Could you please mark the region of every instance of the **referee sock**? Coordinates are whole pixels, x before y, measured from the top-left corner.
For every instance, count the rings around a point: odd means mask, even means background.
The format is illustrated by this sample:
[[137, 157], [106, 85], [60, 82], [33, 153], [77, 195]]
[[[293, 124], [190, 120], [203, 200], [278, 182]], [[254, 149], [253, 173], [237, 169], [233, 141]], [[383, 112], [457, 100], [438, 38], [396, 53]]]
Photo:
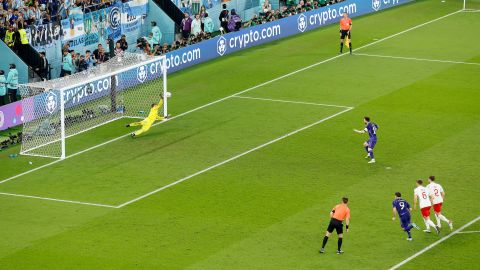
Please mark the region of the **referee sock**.
[[324, 236], [322, 247], [323, 248], [324, 248], [329, 238], [328, 236]]
[[340, 52], [344, 51], [343, 50], [343, 42], [340, 42]]
[[350, 41], [349, 45], [350, 55], [352, 52], [352, 45]]
[[342, 250], [341, 249], [342, 244], [343, 240], [343, 238], [338, 238], [338, 251]]

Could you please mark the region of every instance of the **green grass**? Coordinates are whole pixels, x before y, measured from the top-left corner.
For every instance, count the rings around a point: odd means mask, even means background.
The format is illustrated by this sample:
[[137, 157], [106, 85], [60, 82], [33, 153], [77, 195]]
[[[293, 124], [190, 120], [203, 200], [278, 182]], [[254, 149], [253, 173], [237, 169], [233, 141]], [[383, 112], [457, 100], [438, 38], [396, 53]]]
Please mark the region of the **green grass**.
[[[444, 214], [453, 220], [457, 228], [479, 216], [480, 205], [474, 201], [478, 192], [480, 112], [480, 66], [371, 57], [357, 55], [342, 57], [243, 94], [251, 97], [352, 106], [354, 109], [122, 208], [114, 209], [0, 195], [0, 264], [2, 269], [380, 269], [387, 269], [438, 240], [439, 236], [413, 231], [414, 242], [407, 242], [397, 222], [391, 222], [391, 203], [394, 191], [401, 191], [411, 203], [415, 180], [434, 174], [447, 192]], [[223, 161], [293, 131], [340, 112], [343, 108], [232, 98], [154, 127], [144, 136], [135, 139], [124, 138], [0, 185], [0, 191], [78, 201], [118, 205]], [[176, 115], [333, 56], [338, 49], [337, 25], [244, 51], [173, 74], [169, 78], [169, 86], [173, 94], [169, 107], [172, 114]], [[478, 38], [471, 31], [480, 27], [480, 13], [460, 13], [357, 51], [360, 53], [480, 63], [480, 53], [477, 48]], [[354, 45], [358, 47], [460, 9], [460, 2], [417, 1], [409, 5], [355, 19]], [[456, 234], [407, 264], [402, 268], [478, 269], [475, 258], [480, 239], [478, 234]], [[343, 195], [349, 195], [352, 214], [351, 231], [344, 237], [344, 256], [335, 256], [336, 236], [329, 241], [326, 254], [319, 255], [318, 251], [329, 217], [329, 211]], [[127, 133], [124, 119], [69, 139], [67, 151], [71, 154]], [[8, 154], [20, 151], [17, 147], [0, 152], [0, 180], [53, 161], [48, 159], [26, 157], [8, 158]], [[366, 164], [361, 144], [365, 138], [351, 131], [362, 126], [363, 115], [370, 115], [380, 126], [375, 165]], [[412, 219], [422, 224], [420, 214], [416, 210]], [[480, 230], [479, 222], [465, 230]], [[234, 65], [237, 72], [224, 72]]]

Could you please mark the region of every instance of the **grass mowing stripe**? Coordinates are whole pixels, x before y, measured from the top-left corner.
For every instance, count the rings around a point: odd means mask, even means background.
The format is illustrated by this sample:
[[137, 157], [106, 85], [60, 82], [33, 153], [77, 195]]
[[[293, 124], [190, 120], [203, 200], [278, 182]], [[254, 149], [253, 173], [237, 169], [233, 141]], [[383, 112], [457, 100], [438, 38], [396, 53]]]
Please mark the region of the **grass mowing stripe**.
[[77, 201], [60, 199], [51, 198], [28, 195], [19, 194], [9, 193], [0, 192], [0, 195], [10, 196], [17, 197], [27, 198], [45, 200], [49, 201], [62, 202], [67, 203], [84, 205], [101, 207], [112, 208], [117, 208], [116, 206], [103, 204]]
[[390, 270], [394, 270], [399, 268], [415, 258], [429, 250], [446, 240], [455, 235], [459, 233], [464, 229], [468, 227], [473, 224], [479, 220], [480, 220], [480, 216], [477, 217], [461, 227], [450, 234], [446, 236], [445, 236], [433, 243], [418, 252], [404, 260], [392, 267], [388, 269]]
[[168, 188], [192, 178], [199, 175], [237, 159], [248, 154], [263, 148], [274, 143], [296, 134], [300, 132], [315, 126], [321, 123], [340, 115], [353, 109], [354, 108], [348, 108], [346, 109], [327, 117], [308, 125], [293, 131], [275, 139], [253, 148], [235, 156], [214, 165], [190, 175], [180, 179], [167, 185], [147, 193], [134, 199], [119, 205], [116, 207], [121, 208], [150, 196]]
[[[185, 112], [171, 118], [166, 121], [160, 122], [153, 125], [156, 126], [191, 113], [196, 111], [223, 101], [233, 97], [258, 88], [290, 76], [328, 62], [334, 60], [338, 58], [347, 55], [345, 54], [341, 54], [313, 64], [297, 70], [286, 74], [265, 82], [228, 96], [206, 104]], [[359, 50], [376, 44], [408, 32], [424, 26], [443, 19], [463, 11], [459, 10], [454, 12], [453, 12], [437, 18], [415, 26], [383, 38], [354, 49], [353, 51], [357, 51]], [[70, 158], [95, 149], [110, 143], [117, 141], [130, 135], [130, 133], [126, 134], [91, 147], [68, 156], [66, 158]], [[46, 164], [34, 169], [25, 172], [0, 181], [0, 184], [4, 183], [38, 170], [56, 164], [59, 160]]]
[[470, 62], [457, 61], [447, 60], [441, 60], [433, 59], [419, 58], [409, 57], [395, 56], [383, 55], [369, 54], [357, 53], [354, 55], [372, 57], [383, 58], [394, 59], [405, 60], [424, 61], [430, 62], [445, 63], [457, 64], [474, 65], [480, 66], [480, 63]]

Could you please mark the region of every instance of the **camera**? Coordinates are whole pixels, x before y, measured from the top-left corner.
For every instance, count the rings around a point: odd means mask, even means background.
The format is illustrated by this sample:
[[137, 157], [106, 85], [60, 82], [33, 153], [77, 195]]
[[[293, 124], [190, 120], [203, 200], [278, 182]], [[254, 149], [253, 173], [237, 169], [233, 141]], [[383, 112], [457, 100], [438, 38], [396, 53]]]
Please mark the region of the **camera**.
[[147, 44], [147, 40], [145, 38], [141, 37], [142, 38], [138, 38], [136, 42], [137, 43], [136, 46], [138, 48], [141, 50], [145, 50], [143, 49], [145, 48]]

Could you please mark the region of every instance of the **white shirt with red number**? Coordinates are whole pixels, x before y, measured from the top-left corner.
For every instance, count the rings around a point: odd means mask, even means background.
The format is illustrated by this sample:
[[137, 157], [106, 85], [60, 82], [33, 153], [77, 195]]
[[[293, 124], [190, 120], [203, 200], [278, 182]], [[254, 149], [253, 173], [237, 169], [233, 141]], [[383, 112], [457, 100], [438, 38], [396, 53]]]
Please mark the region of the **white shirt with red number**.
[[442, 194], [444, 191], [441, 185], [433, 182], [429, 184], [428, 183], [427, 188], [429, 191], [433, 196], [433, 204], [436, 204], [443, 203], [443, 199]]
[[414, 197], [415, 195], [418, 199], [420, 208], [431, 207], [432, 204], [431, 203], [429, 196], [430, 195], [429, 191], [426, 187], [420, 186], [414, 189]]

